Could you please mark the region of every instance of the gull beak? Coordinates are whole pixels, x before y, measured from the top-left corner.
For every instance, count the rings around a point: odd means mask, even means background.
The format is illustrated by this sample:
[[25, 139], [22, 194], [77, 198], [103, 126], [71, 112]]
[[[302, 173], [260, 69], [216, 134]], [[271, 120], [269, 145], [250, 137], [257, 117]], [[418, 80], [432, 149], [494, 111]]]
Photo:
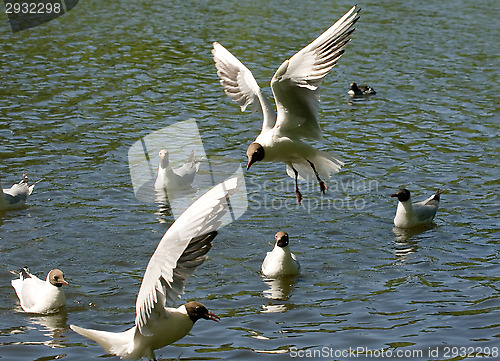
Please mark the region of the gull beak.
[[251, 158], [249, 158], [249, 160], [247, 164], [247, 168], [246, 166], [247, 171], [249, 170], [251, 166], [255, 161]]
[[211, 312], [208, 312], [208, 316], [207, 319], [212, 320], [216, 322], [219, 322], [220, 318], [219, 316]]
[[393, 194], [389, 197], [397, 197], [398, 195], [397, 194]]

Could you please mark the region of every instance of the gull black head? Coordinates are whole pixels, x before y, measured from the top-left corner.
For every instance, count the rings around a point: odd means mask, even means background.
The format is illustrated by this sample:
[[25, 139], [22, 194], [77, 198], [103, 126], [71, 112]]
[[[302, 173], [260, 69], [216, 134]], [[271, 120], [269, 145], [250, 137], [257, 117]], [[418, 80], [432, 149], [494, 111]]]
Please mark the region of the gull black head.
[[255, 142], [250, 144], [246, 152], [248, 159], [247, 170], [249, 170], [252, 164], [258, 161], [262, 161], [264, 158], [264, 149], [259, 143], [255, 143]]
[[212, 320], [218, 322], [220, 318], [220, 317], [212, 313], [202, 304], [198, 302], [193, 301], [185, 304], [184, 305], [187, 311], [188, 315], [194, 324], [197, 320], [201, 319], [203, 319]]
[[68, 285], [68, 282], [65, 281], [63, 276], [63, 272], [61, 270], [57, 269], [52, 269], [49, 273], [47, 277], [50, 283], [55, 286], [57, 287], [61, 287], [64, 285]]
[[391, 195], [391, 197], [397, 197], [400, 202], [404, 202], [409, 200], [410, 198], [410, 191], [406, 189], [403, 188], [403, 189], [398, 190], [398, 192], [394, 194]]
[[276, 241], [277, 246], [282, 247], [286, 247], [289, 243], [289, 237], [287, 233], [283, 231], [280, 231], [276, 233], [275, 237], [277, 242]]

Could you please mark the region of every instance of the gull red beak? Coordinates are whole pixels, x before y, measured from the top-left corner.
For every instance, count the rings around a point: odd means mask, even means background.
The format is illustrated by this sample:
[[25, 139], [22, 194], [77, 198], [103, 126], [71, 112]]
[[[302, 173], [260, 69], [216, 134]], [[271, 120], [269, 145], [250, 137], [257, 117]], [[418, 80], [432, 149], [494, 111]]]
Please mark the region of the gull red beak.
[[220, 318], [219, 316], [211, 312], [208, 312], [208, 318], [206, 319], [212, 320], [216, 322], [219, 322]]
[[251, 158], [250, 158], [247, 164], [247, 169], [246, 167], [247, 171], [248, 171], [253, 163], [256, 162]]

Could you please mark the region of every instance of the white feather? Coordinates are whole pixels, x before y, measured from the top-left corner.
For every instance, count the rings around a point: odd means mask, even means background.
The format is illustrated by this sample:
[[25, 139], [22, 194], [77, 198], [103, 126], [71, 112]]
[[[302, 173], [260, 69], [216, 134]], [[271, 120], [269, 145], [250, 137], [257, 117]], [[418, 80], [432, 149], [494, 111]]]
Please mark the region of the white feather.
[[267, 253], [262, 265], [262, 273], [266, 276], [272, 278], [283, 276], [296, 275], [300, 273], [300, 265], [295, 255], [290, 250], [290, 246], [283, 247], [275, 246], [272, 251]]

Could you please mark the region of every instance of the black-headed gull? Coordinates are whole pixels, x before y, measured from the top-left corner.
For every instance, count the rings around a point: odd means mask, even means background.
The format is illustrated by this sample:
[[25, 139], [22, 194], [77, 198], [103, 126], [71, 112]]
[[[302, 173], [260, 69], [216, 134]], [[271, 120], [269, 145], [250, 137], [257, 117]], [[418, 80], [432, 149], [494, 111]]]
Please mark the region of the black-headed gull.
[[237, 178], [231, 178], [211, 189], [191, 205], [171, 226], [164, 235], [150, 260], [145, 272], [136, 302], [136, 313], [135, 326], [125, 331], [119, 333], [86, 329], [72, 325], [71, 329], [80, 334], [97, 342], [106, 352], [127, 359], [139, 359], [143, 357], [155, 359], [154, 350], [170, 344], [186, 336], [198, 319], [219, 320], [218, 316], [210, 312], [200, 302], [189, 302], [177, 308], [166, 307], [167, 304], [171, 304], [183, 293], [186, 280], [204, 260], [224, 216], [229, 208], [227, 199], [236, 192], [239, 183]]
[[194, 151], [193, 150], [187, 162], [179, 168], [173, 169], [171, 166], [169, 158], [169, 153], [166, 149], [162, 149], [159, 153], [160, 163], [159, 161], [158, 173], [154, 187], [157, 192], [172, 191], [190, 188], [201, 163], [196, 160]]
[[8, 210], [12, 210], [19, 209], [24, 207], [28, 198], [32, 193], [35, 185], [38, 181], [32, 184], [33, 185], [28, 185], [28, 178], [25, 172], [20, 182], [15, 184], [11, 187], [7, 189], [2, 189], [1, 179], [0, 175], [0, 190], [2, 190], [2, 194], [0, 194], [0, 211]]
[[366, 85], [362, 85], [358, 86], [355, 82], [351, 82], [349, 87], [348, 94], [352, 97], [361, 96], [372, 95], [376, 94], [376, 91], [371, 87]]
[[234, 101], [238, 103], [243, 111], [249, 104], [263, 115], [263, 124], [261, 133], [247, 149], [247, 171], [256, 161], [275, 162], [284, 162], [287, 166], [287, 174], [295, 180], [295, 191], [299, 204], [302, 196], [298, 188], [297, 179], [305, 179], [314, 177], [319, 181], [320, 189], [324, 194], [327, 188], [323, 180], [328, 180], [331, 175], [339, 171], [343, 163], [327, 152], [320, 151], [303, 141], [303, 139], [321, 140], [322, 134], [317, 117], [319, 106], [319, 95], [318, 88], [324, 78], [341, 57], [357, 22], [360, 9], [354, 6], [343, 17], [316, 39], [289, 59], [282, 63], [271, 80], [271, 85], [277, 110], [276, 114], [267, 98], [262, 92], [250, 70], [218, 42], [214, 42], [212, 52], [220, 81], [227, 95]]
[[300, 272], [300, 265], [295, 255], [291, 251], [289, 245], [289, 237], [287, 233], [283, 231], [280, 231], [275, 234], [276, 243], [272, 251], [267, 253], [262, 265], [262, 272], [266, 277], [274, 278], [284, 276], [298, 275]]
[[399, 200], [396, 213], [394, 220], [394, 226], [401, 228], [409, 228], [430, 223], [434, 218], [438, 209], [440, 201], [440, 195], [444, 192], [438, 189], [435, 194], [422, 202], [412, 203], [410, 191], [406, 189], [401, 189], [396, 193], [391, 195], [391, 197], [397, 197]]
[[22, 309], [26, 312], [32, 313], [47, 314], [56, 312], [65, 305], [65, 297], [62, 286], [68, 284], [64, 279], [63, 272], [58, 269], [54, 269], [49, 272], [45, 281], [41, 280], [36, 275], [30, 274], [28, 268], [23, 268], [19, 274], [19, 278], [11, 281], [11, 283], [20, 301]]

